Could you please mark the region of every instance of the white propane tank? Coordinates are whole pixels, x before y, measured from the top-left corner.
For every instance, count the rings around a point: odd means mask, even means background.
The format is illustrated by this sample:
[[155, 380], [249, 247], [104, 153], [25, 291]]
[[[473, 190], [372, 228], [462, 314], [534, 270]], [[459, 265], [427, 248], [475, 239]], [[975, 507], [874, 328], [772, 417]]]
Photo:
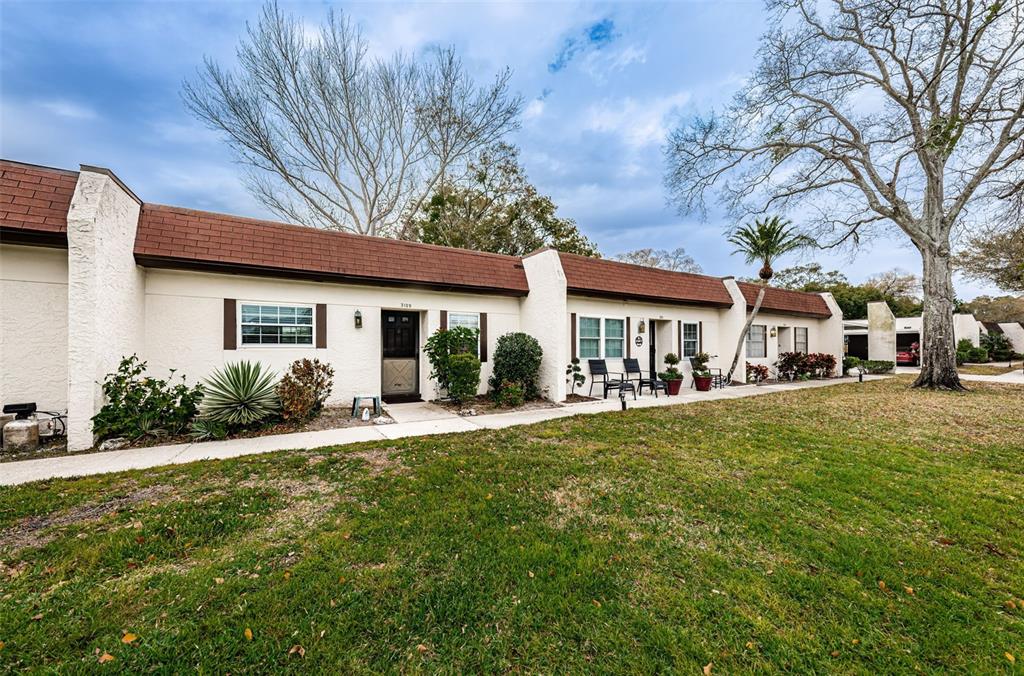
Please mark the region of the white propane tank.
[[9, 454], [36, 451], [39, 446], [39, 429], [38, 422], [33, 419], [18, 419], [3, 425], [3, 444], [4, 452]]

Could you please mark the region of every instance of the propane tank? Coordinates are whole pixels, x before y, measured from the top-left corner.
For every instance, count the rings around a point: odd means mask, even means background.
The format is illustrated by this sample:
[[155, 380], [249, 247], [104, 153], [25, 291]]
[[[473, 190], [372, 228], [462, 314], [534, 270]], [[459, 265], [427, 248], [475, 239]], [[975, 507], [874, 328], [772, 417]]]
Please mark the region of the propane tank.
[[39, 446], [39, 428], [38, 421], [34, 419], [16, 419], [3, 426], [3, 448], [5, 453], [35, 452]]

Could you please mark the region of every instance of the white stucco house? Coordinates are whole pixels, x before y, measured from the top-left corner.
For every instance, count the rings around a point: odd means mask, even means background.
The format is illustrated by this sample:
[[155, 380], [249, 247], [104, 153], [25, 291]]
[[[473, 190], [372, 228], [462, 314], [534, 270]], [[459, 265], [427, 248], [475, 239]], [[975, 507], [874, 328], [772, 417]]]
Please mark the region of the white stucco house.
[[1006, 336], [1013, 350], [1018, 353], [1024, 353], [1024, 322], [983, 322], [979, 321], [979, 327], [981, 332], [988, 334], [1000, 333]]
[[[543, 348], [542, 383], [546, 397], [559, 402], [566, 397], [565, 367], [573, 359], [607, 358], [610, 370], [622, 371], [622, 358], [636, 357], [645, 371], [660, 371], [668, 351], [687, 357], [701, 351], [714, 355], [712, 365], [726, 368], [757, 287], [726, 278], [672, 272], [543, 250], [521, 258], [336, 232], [143, 202], [109, 170], [85, 165], [71, 171], [0, 160], [0, 402], [33, 401], [46, 410], [68, 410], [68, 448], [75, 450], [93, 446], [91, 418], [103, 403], [99, 383], [126, 355], [137, 354], [157, 376], [174, 369], [194, 383], [227, 362], [248, 358], [282, 372], [296, 358], [315, 357], [335, 367], [334, 402], [351, 401], [352, 396], [379, 393], [390, 399], [433, 397], [436, 391], [420, 353], [426, 338], [440, 327], [464, 325], [481, 329], [482, 383], [486, 383], [496, 340], [505, 333], [521, 330], [537, 338]], [[771, 364], [781, 351], [828, 352], [843, 357], [843, 317], [832, 296], [770, 289], [747, 345], [748, 362]]]
[[[842, 323], [847, 356], [879, 361], [897, 362], [897, 352], [909, 350], [913, 344], [921, 344], [923, 329], [923, 316], [898, 318], [894, 316], [886, 302], [879, 301], [867, 303], [868, 319], [846, 320]], [[983, 330], [982, 324], [971, 313], [957, 313], [953, 315], [954, 340], [968, 339], [974, 347], [980, 346], [980, 337]]]

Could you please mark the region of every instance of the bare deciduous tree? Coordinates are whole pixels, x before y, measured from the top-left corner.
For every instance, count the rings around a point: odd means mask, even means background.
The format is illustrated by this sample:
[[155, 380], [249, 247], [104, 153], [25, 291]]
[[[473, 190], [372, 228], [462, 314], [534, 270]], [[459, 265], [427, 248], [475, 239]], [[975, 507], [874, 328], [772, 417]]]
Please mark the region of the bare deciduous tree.
[[477, 87], [452, 49], [438, 49], [422, 61], [398, 54], [388, 60], [371, 58], [359, 30], [341, 13], [331, 12], [316, 36], [308, 35], [298, 20], [284, 15], [275, 4], [268, 4], [238, 48], [239, 70], [229, 71], [207, 58], [197, 78], [184, 84], [183, 96], [188, 108], [213, 129], [221, 131], [247, 171], [247, 184], [260, 201], [281, 217], [310, 225], [373, 235], [393, 235], [404, 213], [416, 211], [447, 173], [480, 149], [495, 142], [517, 126], [522, 100], [509, 92], [510, 71], [504, 70], [489, 86]]
[[683, 247], [679, 247], [671, 251], [660, 249], [644, 248], [613, 255], [613, 260], [672, 271], [694, 273], [702, 273], [702, 267], [687, 253]]
[[673, 132], [669, 143], [667, 184], [678, 207], [685, 212], [705, 209], [705, 197], [716, 190], [728, 208], [741, 218], [771, 210], [801, 209], [800, 217], [822, 246], [840, 246], [895, 224], [920, 251], [923, 261], [924, 320], [921, 373], [915, 386], [962, 389], [956, 369], [952, 319], [954, 299], [950, 245], [953, 228], [988, 218], [998, 208], [1007, 207], [1003, 217], [1020, 218], [1024, 177], [1024, 4], [1018, 1], [928, 0], [771, 0], [768, 5], [773, 23], [762, 39], [759, 67], [723, 114], [692, 119]]

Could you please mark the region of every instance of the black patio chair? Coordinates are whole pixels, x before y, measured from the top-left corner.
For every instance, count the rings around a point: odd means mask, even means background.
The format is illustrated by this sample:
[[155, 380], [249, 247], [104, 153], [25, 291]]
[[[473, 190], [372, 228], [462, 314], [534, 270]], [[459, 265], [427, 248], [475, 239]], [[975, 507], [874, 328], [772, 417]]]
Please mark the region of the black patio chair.
[[[588, 362], [591, 379], [591, 384], [589, 393], [592, 397], [593, 388], [596, 383], [600, 383], [603, 388], [603, 398], [607, 398], [608, 390], [631, 391], [636, 399], [636, 388], [633, 383], [624, 379], [623, 374], [615, 372], [609, 372], [605, 360], [601, 359], [590, 359]], [[610, 377], [613, 375], [619, 376], [616, 378]]]
[[[712, 380], [712, 387], [719, 388], [724, 388], [726, 384], [721, 368], [713, 367], [707, 367], [707, 369], [710, 373]], [[691, 367], [691, 374], [694, 367], [694, 358], [690, 356], [689, 360]], [[695, 388], [695, 382], [691, 377], [691, 383], [690, 387], [691, 389]]]
[[648, 387], [657, 399], [659, 389], [665, 391], [668, 395], [667, 383], [656, 378], [646, 377], [640, 367], [638, 359], [632, 358], [628, 358], [623, 360], [625, 371], [625, 377], [627, 381], [632, 381], [635, 379], [639, 394], [642, 396], [644, 387]]

